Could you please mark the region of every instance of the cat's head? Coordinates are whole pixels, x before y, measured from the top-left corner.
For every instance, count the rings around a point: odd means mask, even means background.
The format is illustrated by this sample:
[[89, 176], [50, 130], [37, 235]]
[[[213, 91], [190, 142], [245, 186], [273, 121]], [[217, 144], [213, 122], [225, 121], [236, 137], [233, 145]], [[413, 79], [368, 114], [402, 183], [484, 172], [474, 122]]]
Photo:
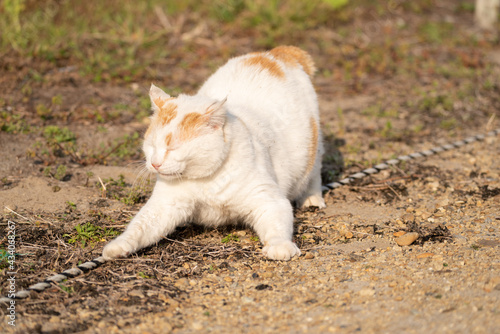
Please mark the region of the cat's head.
[[152, 85], [149, 93], [153, 111], [151, 118], [151, 123], [145, 134], [143, 148], [146, 158], [146, 167], [151, 171], [158, 174], [161, 179], [172, 180], [183, 178], [200, 178], [209, 176], [220, 167], [227, 155], [228, 147], [224, 133], [224, 126], [226, 119], [226, 112], [224, 106], [225, 100], [219, 101], [204, 97], [183, 95], [173, 98], [156, 86]]

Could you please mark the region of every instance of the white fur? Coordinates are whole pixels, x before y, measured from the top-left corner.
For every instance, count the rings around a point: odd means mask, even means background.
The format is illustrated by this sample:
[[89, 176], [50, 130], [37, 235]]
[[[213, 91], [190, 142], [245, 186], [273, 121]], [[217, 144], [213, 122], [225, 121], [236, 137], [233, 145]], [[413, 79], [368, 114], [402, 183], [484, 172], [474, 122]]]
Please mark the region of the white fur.
[[[165, 126], [153, 126], [144, 143], [147, 168], [159, 175], [152, 196], [131, 222], [124, 233], [104, 247], [103, 256], [108, 259], [127, 255], [157, 242], [181, 224], [192, 222], [212, 226], [243, 221], [255, 230], [264, 246], [263, 253], [270, 259], [287, 260], [296, 255], [300, 255], [300, 251], [292, 241], [293, 227], [293, 213], [291, 201], [296, 201], [301, 206], [325, 206], [321, 193], [320, 169], [323, 150], [319, 133], [314, 169], [306, 175], [311, 140], [310, 117], [314, 118], [319, 127], [317, 98], [309, 77], [300, 66], [290, 66], [280, 63], [285, 74], [284, 78], [272, 76], [267, 70], [243, 64], [248, 55], [232, 59], [209, 78], [196, 95], [192, 96], [181, 95], [173, 101], [178, 105], [177, 117]], [[212, 110], [207, 115], [207, 123], [199, 129], [200, 136], [183, 143], [175, 136], [177, 127], [186, 113], [197, 112], [202, 114]], [[152, 100], [159, 98], [168, 99], [168, 95], [153, 85], [150, 92]], [[173, 143], [167, 148], [164, 139], [167, 133], [173, 133]], [[153, 125], [158, 111], [153, 101]], [[151, 163], [161, 165], [156, 171]]]

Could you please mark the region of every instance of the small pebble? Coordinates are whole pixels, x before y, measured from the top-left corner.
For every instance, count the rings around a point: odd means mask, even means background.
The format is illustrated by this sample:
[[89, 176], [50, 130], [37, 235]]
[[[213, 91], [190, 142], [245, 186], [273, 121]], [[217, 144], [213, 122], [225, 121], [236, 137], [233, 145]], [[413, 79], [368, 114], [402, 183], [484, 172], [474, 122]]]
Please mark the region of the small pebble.
[[230, 276], [226, 276], [225, 278], [224, 276], [224, 281], [229, 282], [233, 282], [233, 280]]
[[197, 322], [193, 322], [192, 327], [195, 331], [199, 331], [203, 329], [203, 325], [201, 323]]
[[399, 237], [404, 235], [405, 234], [407, 233], [404, 231], [397, 231], [399, 232], [395, 232], [392, 234], [396, 237]]
[[174, 283], [174, 286], [178, 288], [184, 288], [188, 286], [188, 280], [185, 278], [181, 278]]
[[417, 259], [427, 258], [430, 257], [434, 256], [434, 253], [426, 252], [428, 253], [424, 253], [417, 255]]
[[396, 243], [400, 246], [406, 246], [410, 245], [416, 240], [419, 238], [419, 234], [415, 232], [409, 232], [411, 233], [407, 233], [395, 239]]
[[274, 276], [275, 275], [271, 272], [268, 271], [264, 272], [261, 274], [262, 279], [263, 278], [270, 278]]
[[368, 288], [364, 288], [366, 289], [362, 289], [359, 291], [359, 295], [361, 296], [365, 296], [365, 297], [369, 296], [373, 296], [375, 294], [375, 290]]
[[314, 259], [315, 257], [313, 253], [308, 252], [308, 253], [305, 254], [304, 259]]
[[128, 295], [132, 297], [136, 297], [143, 298], [145, 297], [142, 291], [138, 290], [132, 290], [128, 292]]
[[410, 213], [408, 213], [404, 214], [401, 218], [404, 222], [411, 222], [415, 220], [415, 218], [414, 214]]

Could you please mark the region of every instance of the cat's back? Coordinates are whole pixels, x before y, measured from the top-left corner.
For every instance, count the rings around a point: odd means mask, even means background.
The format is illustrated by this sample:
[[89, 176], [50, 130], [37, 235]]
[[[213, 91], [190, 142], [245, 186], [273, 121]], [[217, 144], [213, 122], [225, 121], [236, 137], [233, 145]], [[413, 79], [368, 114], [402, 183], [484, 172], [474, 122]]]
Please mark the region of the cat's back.
[[[219, 100], [227, 97], [229, 104], [237, 104], [249, 106], [255, 106], [260, 109], [259, 103], [269, 104], [273, 100], [282, 106], [287, 104], [284, 100], [300, 93], [300, 99], [306, 102], [311, 99], [315, 100], [316, 96], [310, 79], [316, 70], [314, 63], [310, 55], [302, 49], [292, 46], [279, 46], [269, 51], [251, 53], [233, 58], [215, 72], [200, 89], [199, 93]], [[292, 101], [299, 98], [297, 95]]]

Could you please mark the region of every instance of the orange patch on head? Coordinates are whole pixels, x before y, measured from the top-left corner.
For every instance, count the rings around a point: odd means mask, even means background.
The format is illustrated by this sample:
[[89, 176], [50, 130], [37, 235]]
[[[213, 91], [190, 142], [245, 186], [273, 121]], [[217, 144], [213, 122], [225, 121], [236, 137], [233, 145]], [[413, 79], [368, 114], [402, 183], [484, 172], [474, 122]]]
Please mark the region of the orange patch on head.
[[315, 119], [311, 115], [310, 122], [310, 129], [311, 133], [310, 142], [308, 150], [308, 161], [306, 169], [306, 175], [307, 175], [311, 172], [314, 167], [316, 158], [317, 151], [318, 139], [319, 135], [318, 126]]
[[186, 115], [180, 123], [178, 127], [179, 135], [179, 139], [182, 141], [186, 141], [193, 138], [197, 135], [199, 128], [207, 122], [207, 116], [202, 114], [193, 112]]
[[311, 57], [308, 53], [301, 49], [297, 47], [293, 46], [280, 46], [268, 51], [272, 56], [289, 66], [294, 66], [301, 65], [304, 71], [310, 76], [312, 76], [316, 70], [314, 63]]
[[165, 143], [168, 148], [172, 143], [172, 133], [170, 133], [166, 135], [165, 138]]
[[282, 78], [284, 77], [284, 73], [279, 63], [267, 57], [263, 54], [252, 54], [251, 57], [245, 59], [244, 64], [251, 66], [257, 66], [268, 71], [271, 75], [277, 77]]
[[162, 108], [160, 108], [160, 112], [158, 114], [159, 119], [162, 125], [163, 126], [164, 126], [170, 123], [177, 115], [177, 105], [174, 103], [169, 103], [165, 105], [162, 105]]
[[161, 110], [161, 109], [164, 105], [166, 102], [166, 100], [161, 98], [157, 98], [153, 101], [156, 106]]

